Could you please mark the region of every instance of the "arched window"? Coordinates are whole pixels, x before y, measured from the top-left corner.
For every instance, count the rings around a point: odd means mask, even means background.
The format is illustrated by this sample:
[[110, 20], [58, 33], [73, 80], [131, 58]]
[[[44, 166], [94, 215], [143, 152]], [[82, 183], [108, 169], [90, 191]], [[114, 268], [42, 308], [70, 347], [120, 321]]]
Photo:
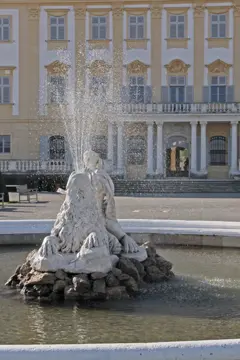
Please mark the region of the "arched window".
[[53, 160], [61, 160], [65, 159], [65, 141], [63, 136], [51, 136], [49, 139], [49, 147], [50, 159]]
[[227, 144], [226, 137], [222, 136], [212, 136], [210, 140], [210, 165], [226, 165], [227, 163]]

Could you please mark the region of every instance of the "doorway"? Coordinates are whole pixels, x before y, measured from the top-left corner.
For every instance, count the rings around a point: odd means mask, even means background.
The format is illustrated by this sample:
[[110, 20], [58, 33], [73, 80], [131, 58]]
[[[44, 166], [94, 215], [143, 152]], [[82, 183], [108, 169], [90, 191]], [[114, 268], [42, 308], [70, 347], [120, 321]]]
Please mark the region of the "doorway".
[[168, 140], [168, 142], [166, 152], [166, 176], [169, 177], [188, 177], [189, 175], [189, 156], [188, 145], [185, 138], [183, 137], [173, 137]]

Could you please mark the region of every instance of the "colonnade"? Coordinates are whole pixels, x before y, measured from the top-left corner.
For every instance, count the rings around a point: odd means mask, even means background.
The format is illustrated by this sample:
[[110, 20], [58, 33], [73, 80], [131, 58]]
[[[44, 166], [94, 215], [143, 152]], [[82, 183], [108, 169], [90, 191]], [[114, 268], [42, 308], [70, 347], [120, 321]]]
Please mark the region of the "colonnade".
[[[147, 122], [147, 175], [150, 176], [157, 175], [160, 177], [164, 176], [164, 140], [163, 131], [164, 121]], [[201, 140], [200, 159], [200, 171], [197, 167], [197, 131], [198, 121], [191, 121], [191, 131], [190, 154], [190, 174], [207, 174], [207, 169], [208, 165], [207, 160], [207, 121], [199, 121], [200, 125], [200, 136]], [[238, 121], [234, 120], [231, 123], [231, 150], [230, 169], [230, 173], [234, 175], [238, 169]], [[123, 149], [124, 144], [123, 140], [124, 132], [124, 122], [116, 123], [117, 129], [117, 174], [122, 175], [124, 174], [124, 153], [125, 149]], [[113, 125], [110, 121], [108, 124], [108, 160], [113, 161]], [[156, 123], [157, 129], [157, 144], [156, 171], [154, 171], [153, 153], [154, 141], [154, 123]]]

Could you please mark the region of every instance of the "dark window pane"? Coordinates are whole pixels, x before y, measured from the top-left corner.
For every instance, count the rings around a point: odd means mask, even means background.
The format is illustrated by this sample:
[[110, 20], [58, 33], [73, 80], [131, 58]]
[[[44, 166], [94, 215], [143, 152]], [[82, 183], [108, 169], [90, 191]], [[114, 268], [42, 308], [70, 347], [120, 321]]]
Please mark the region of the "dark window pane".
[[179, 97], [178, 102], [180, 103], [184, 103], [185, 97], [185, 87], [181, 86], [183, 87], [178, 87], [178, 91]]
[[226, 87], [224, 86], [220, 86], [219, 89], [219, 102], [225, 102], [226, 100]]
[[172, 103], [176, 103], [177, 101], [176, 95], [177, 91], [176, 92], [177, 88], [175, 87], [170, 87], [170, 100]]

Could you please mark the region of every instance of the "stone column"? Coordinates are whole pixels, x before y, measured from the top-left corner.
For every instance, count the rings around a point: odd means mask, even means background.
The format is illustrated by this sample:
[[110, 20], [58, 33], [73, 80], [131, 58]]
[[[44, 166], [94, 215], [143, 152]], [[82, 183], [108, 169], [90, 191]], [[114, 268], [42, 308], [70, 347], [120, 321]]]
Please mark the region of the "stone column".
[[201, 164], [200, 169], [202, 173], [206, 173], [207, 171], [206, 165], [207, 153], [207, 148], [206, 139], [207, 141], [206, 134], [206, 127], [207, 123], [206, 121], [202, 121], [200, 122], [201, 128]]
[[234, 6], [234, 27], [233, 46], [234, 58], [233, 62], [236, 66], [235, 65], [233, 69], [234, 85], [234, 91], [235, 101], [238, 102], [240, 101], [240, 67], [235, 64], [240, 64], [240, 34], [239, 30], [240, 26], [240, 6], [238, 5], [239, 6]]
[[108, 122], [108, 157], [107, 155], [108, 161], [112, 162], [111, 163], [111, 167], [113, 164], [113, 124], [110, 122]]
[[[34, 119], [38, 118], [39, 100], [39, 86], [40, 88], [39, 79], [39, 30], [40, 26], [39, 25], [40, 11], [39, 7], [33, 6], [28, 8], [28, 57], [29, 61], [28, 66], [28, 75], [27, 79], [22, 79], [21, 76], [22, 73], [20, 71], [20, 89], [23, 82], [26, 86], [26, 81], [29, 83], [27, 91], [28, 100], [28, 113], [29, 119]], [[23, 95], [21, 93], [20, 97]]]
[[197, 158], [197, 122], [191, 122], [191, 174], [196, 174], [197, 170], [196, 166]]
[[76, 56], [75, 54], [76, 70], [76, 88], [78, 95], [82, 91], [84, 91], [85, 81], [85, 56], [86, 46], [85, 48], [86, 40], [85, 28], [86, 16], [86, 7], [83, 5], [79, 6], [78, 4], [78, 6], [74, 6], [75, 18], [75, 48]]
[[121, 123], [120, 122], [117, 126], [117, 171], [119, 175], [122, 175], [123, 173], [123, 124]]
[[113, 82], [114, 102], [120, 102], [121, 91], [123, 72], [123, 7], [121, 3], [117, 3], [112, 6], [113, 29], [113, 63], [112, 67], [113, 73]]
[[238, 157], [238, 146], [237, 142], [238, 122], [236, 121], [232, 121], [231, 124], [231, 168], [230, 172], [231, 174], [236, 172], [238, 168], [238, 163], [237, 165]]
[[156, 172], [161, 178], [163, 175], [164, 170], [163, 167], [163, 122], [157, 122], [157, 167]]
[[147, 142], [147, 175], [152, 176], [153, 174], [153, 123], [148, 123], [148, 127]]
[[151, 57], [152, 61], [151, 68], [151, 81], [153, 93], [153, 102], [159, 103], [161, 100], [161, 92], [160, 94], [161, 86], [161, 71], [158, 70], [161, 69], [161, 62], [162, 54], [161, 50], [162, 34], [162, 22], [161, 24], [162, 6], [157, 1], [153, 1], [151, 9]]

